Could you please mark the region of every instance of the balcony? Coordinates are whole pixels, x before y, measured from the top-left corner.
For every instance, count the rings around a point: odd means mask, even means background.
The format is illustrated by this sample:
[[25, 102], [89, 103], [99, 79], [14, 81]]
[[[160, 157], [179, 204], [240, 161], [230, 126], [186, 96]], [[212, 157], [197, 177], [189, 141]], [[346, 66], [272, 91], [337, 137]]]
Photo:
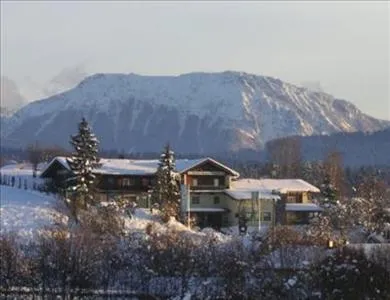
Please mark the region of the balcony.
[[200, 191], [207, 190], [223, 190], [227, 188], [223, 185], [216, 186], [214, 185], [195, 185], [197, 186], [191, 185], [190, 188], [191, 191], [196, 190]]

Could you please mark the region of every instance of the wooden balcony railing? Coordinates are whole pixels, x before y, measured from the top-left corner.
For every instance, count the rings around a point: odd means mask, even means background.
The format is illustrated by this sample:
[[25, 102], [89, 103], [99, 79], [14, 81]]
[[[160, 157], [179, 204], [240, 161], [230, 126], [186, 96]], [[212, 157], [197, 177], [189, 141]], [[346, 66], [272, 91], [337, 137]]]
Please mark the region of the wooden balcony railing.
[[195, 186], [190, 186], [190, 190], [219, 190], [226, 189], [227, 187], [223, 185], [218, 186], [210, 185], [197, 185]]

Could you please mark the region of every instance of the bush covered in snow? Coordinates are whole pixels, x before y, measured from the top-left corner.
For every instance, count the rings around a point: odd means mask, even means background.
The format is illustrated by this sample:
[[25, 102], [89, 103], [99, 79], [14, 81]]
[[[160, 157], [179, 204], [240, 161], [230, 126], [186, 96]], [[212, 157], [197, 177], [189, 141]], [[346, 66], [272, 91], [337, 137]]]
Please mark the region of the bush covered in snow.
[[325, 299], [389, 299], [390, 291], [390, 274], [386, 267], [378, 263], [374, 260], [369, 260], [365, 254], [363, 249], [357, 249], [346, 247], [336, 251], [319, 264], [313, 273], [318, 281], [318, 288]]

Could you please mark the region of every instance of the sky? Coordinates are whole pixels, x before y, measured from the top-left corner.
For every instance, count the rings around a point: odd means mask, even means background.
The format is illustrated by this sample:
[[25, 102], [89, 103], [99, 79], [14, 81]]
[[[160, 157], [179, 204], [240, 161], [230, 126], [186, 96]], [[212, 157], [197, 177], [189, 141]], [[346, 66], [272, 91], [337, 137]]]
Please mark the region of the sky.
[[1, 75], [14, 80], [27, 99], [32, 100], [40, 96], [39, 89], [60, 73], [73, 78], [95, 73], [136, 73], [146, 75], [176, 75], [192, 72], [216, 72], [232, 70], [275, 77], [294, 84], [310, 83], [320, 85], [323, 90], [339, 98], [349, 100], [364, 112], [378, 118], [390, 120], [389, 72], [390, 66], [390, 6], [388, 2], [338, 1], [266, 2], [222, 1], [208, 2], [185, 1], [159, 2], [115, 1], [108, 2], [100, 1], [9, 1], [1, 0]]

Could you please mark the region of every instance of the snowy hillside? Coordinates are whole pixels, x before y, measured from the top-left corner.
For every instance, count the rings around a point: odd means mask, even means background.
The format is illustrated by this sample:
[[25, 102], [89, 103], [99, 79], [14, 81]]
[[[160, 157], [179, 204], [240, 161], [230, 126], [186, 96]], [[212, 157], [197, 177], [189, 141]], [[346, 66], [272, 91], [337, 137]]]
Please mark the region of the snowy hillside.
[[1, 199], [0, 212], [1, 217], [0, 224], [0, 232], [13, 232], [22, 237], [33, 238], [39, 231], [44, 230], [45, 226], [50, 226], [57, 220], [64, 218], [55, 208], [57, 201], [55, 197], [46, 195], [36, 191], [26, 190], [8, 186], [0, 185], [0, 195]]
[[7, 123], [2, 138], [7, 146], [21, 146], [37, 140], [50, 144], [68, 147], [68, 138], [75, 130], [81, 116], [85, 116], [100, 139], [102, 148], [132, 151], [157, 151], [169, 140], [177, 151], [191, 153], [217, 152], [241, 149], [259, 149], [270, 139], [292, 135], [308, 135], [338, 132], [375, 131], [390, 125], [389, 121], [380, 121], [365, 115], [349, 102], [338, 100], [327, 94], [312, 91], [286, 83], [278, 79], [236, 72], [224, 72], [222, 73], [193, 73], [176, 76], [142, 76], [134, 74], [97, 74], [86, 78], [74, 89], [28, 105], [19, 110]]
[[[7, 232], [14, 232], [19, 236], [25, 238], [32, 238], [38, 233], [59, 220], [63, 220], [64, 216], [58, 211], [59, 205], [59, 201], [54, 195], [50, 195], [37, 191], [38, 186], [43, 183], [42, 179], [33, 177], [33, 172], [30, 163], [20, 163], [16, 164], [10, 164], [5, 166], [0, 169], [1, 182], [0, 189], [0, 233]], [[43, 168], [45, 164], [40, 164], [38, 167], [39, 170]], [[12, 185], [13, 177], [14, 179], [14, 185]]]

